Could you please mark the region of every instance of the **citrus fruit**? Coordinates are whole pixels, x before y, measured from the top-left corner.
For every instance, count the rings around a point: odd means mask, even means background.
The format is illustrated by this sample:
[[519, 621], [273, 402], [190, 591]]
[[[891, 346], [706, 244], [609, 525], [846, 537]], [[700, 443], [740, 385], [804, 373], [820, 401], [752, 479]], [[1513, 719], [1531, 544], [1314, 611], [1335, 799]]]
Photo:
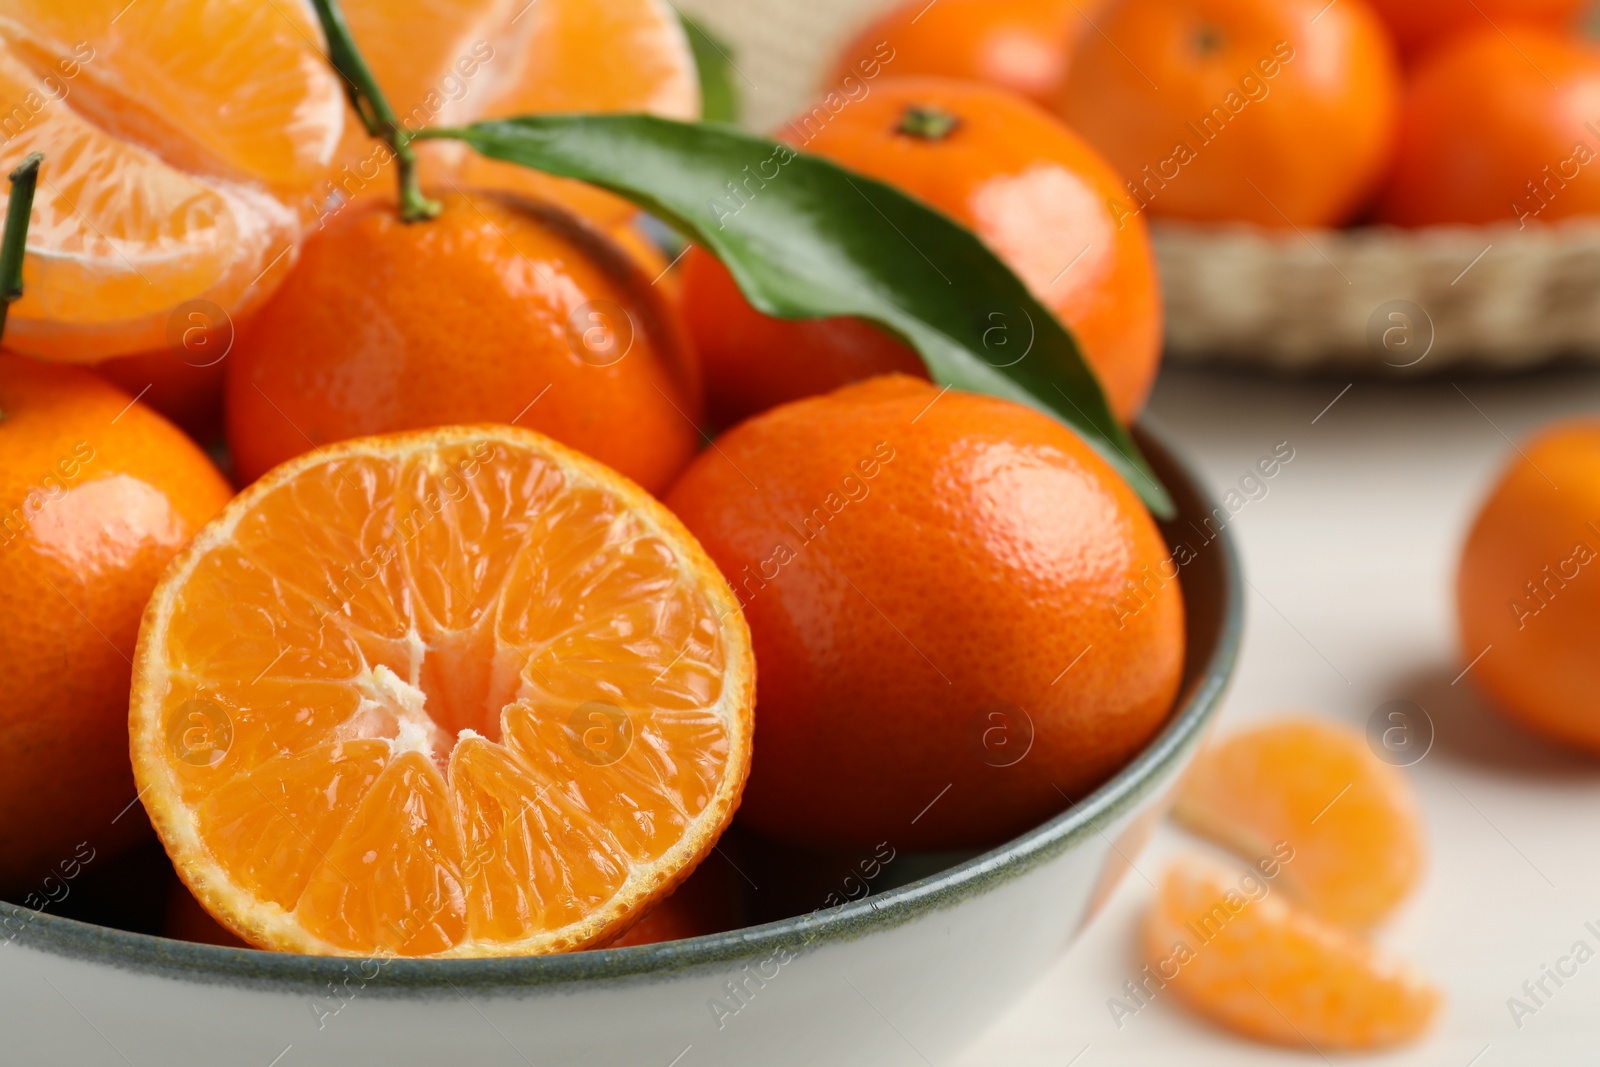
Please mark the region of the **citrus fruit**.
[[905, 376], [887, 376], [775, 408], [728, 431], [691, 465], [666, 499], [728, 576], [751, 624], [759, 666], [760, 742], [740, 819], [757, 832], [805, 846], [870, 848], [886, 840], [908, 849], [983, 845], [1020, 832], [1083, 796], [1129, 759], [1161, 725], [1176, 692], [1184, 656], [1183, 598], [1160, 533], [1132, 491], [1075, 433], [1048, 417], [1011, 402], [938, 388]]
[[141, 612], [165, 564], [228, 499], [231, 491], [204, 454], [177, 429], [89, 371], [0, 354], [0, 625], [7, 636], [0, 646], [0, 810], [10, 815], [0, 827], [0, 890], [38, 890], [38, 882], [85, 841], [97, 855], [111, 857], [149, 832], [133, 801], [136, 793], [127, 756], [125, 726], [132, 652]]
[[1303, 906], [1323, 920], [1364, 928], [1383, 918], [1416, 886], [1422, 871], [1422, 836], [1414, 798], [1402, 774], [1373, 755], [1361, 733], [1313, 718], [1290, 718], [1242, 731], [1210, 747], [1196, 759], [1177, 797], [1174, 813], [1187, 827], [1224, 845], [1249, 862], [1272, 854], [1279, 842], [1294, 850], [1294, 862], [1283, 869], [1281, 881]]
[[174, 0], [128, 4], [126, 0], [11, 0], [0, 15], [0, 98], [9, 101], [0, 170], [8, 170], [33, 150], [47, 156], [29, 230], [25, 296], [12, 307], [6, 340], [11, 349], [56, 360], [85, 362], [162, 348], [171, 315], [185, 302], [202, 299], [236, 315], [258, 304], [287, 270], [315, 186], [325, 179], [343, 130], [343, 94], [321, 53], [319, 32], [309, 10], [298, 4], [263, 4], [250, 0]]
[[330, 442], [370, 434], [465, 422], [497, 421], [540, 430], [599, 459], [655, 492], [663, 492], [698, 447], [699, 379], [677, 315], [633, 260], [597, 231], [557, 208], [492, 193], [445, 193], [443, 214], [427, 222], [402, 223], [391, 198], [359, 200], [303, 245], [301, 261], [227, 359], [227, 433], [240, 478], [249, 482], [280, 462]]
[[1273, 228], [1327, 226], [1344, 222], [1363, 205], [1389, 163], [1400, 90], [1396, 60], [1385, 29], [1362, 0], [1127, 0], [1109, 10], [1075, 52], [1059, 105], [1064, 118], [1108, 159], [1125, 183], [1123, 196], [1142, 214], [1206, 222], [1243, 221]]
[[[1126, 423], [1141, 409], [1158, 369], [1162, 334], [1160, 294], [1145, 222], [1118, 205], [1124, 198], [1113, 173], [1092, 149], [1048, 113], [999, 89], [975, 83], [923, 78], [879, 81], [871, 93], [802, 138], [804, 115], [785, 132], [808, 150], [895, 186], [972, 228], [1076, 335], [1087, 362], [1102, 382], [1115, 415]], [[729, 422], [763, 409], [770, 401], [795, 399], [851, 380], [914, 366], [915, 356], [904, 345], [854, 321], [825, 320], [820, 324], [777, 323], [752, 329], [755, 316], [719, 265], [704, 258], [686, 268], [684, 310], [705, 367], [711, 409]], [[992, 331], [996, 363], [1028, 345], [1025, 325]]]
[[1554, 29], [1572, 29], [1584, 13], [1592, 7], [1590, 0], [1368, 0], [1391, 30], [1404, 55], [1413, 58], [1461, 33], [1519, 22], [1535, 23]]
[[1441, 995], [1412, 968], [1390, 959], [1360, 937], [1297, 909], [1254, 873], [1240, 873], [1196, 857], [1178, 862], [1167, 872], [1143, 930], [1149, 988], [1169, 987], [1194, 1011], [1226, 1027], [1261, 1040], [1324, 1051], [1376, 1050], [1419, 1038], [1436, 1016]]
[[1589, 752], [1600, 753], [1600, 719], [1593, 696], [1600, 691], [1600, 661], [1594, 653], [1600, 630], [1600, 531], [1600, 423], [1584, 421], [1553, 426], [1522, 445], [1494, 485], [1472, 523], [1458, 566], [1456, 590], [1463, 662], [1471, 665], [1465, 675], [1517, 721], [1547, 737]]
[[[547, 112], [642, 112], [686, 121], [700, 117], [700, 92], [693, 55], [676, 12], [663, 0], [455, 0], [345, 0], [342, 6], [356, 42], [402, 123], [412, 130], [464, 124], [475, 120]], [[499, 188], [554, 200], [608, 228], [629, 219], [638, 211], [629, 202], [585, 184], [478, 157], [457, 142], [419, 143], [427, 178], [468, 188]], [[392, 189], [392, 173], [380, 162], [388, 157], [351, 114], [333, 188], [344, 197]]]
[[745, 624], [727, 584], [681, 524], [639, 488], [605, 467], [534, 432], [486, 425], [360, 439], [320, 449], [275, 469], [236, 498], [165, 571], [140, 626], [130, 718], [134, 770], [152, 821], [185, 883], [211, 914], [256, 946], [321, 954], [451, 956], [526, 954], [582, 948], [614, 937], [708, 853], [736, 806], [750, 755], [753, 666]]
[[1405, 96], [1397, 161], [1378, 210], [1382, 221], [1411, 226], [1457, 223], [1535, 223], [1600, 213], [1600, 179], [1594, 172], [1600, 159], [1600, 137], [1594, 131], [1592, 102], [1600, 92], [1600, 49], [1590, 42], [1535, 27], [1509, 23], [1471, 31], [1434, 50], [1415, 70]]
[[924, 0], [911, 0], [894, 6], [869, 22], [841, 49], [825, 81], [829, 89], [845, 88], [884, 71], [898, 77], [927, 75], [985, 82], [1030, 98], [1043, 106], [1051, 106], [1065, 75], [1072, 47], [1104, 4], [1104, 0], [958, 0], [943, 0], [931, 5]]

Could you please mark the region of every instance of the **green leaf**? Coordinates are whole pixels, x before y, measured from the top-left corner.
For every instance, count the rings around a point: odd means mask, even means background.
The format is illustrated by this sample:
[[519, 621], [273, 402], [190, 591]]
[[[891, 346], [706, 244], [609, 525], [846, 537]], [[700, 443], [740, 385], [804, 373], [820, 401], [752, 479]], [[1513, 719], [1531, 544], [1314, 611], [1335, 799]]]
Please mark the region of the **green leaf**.
[[595, 184], [629, 199], [711, 249], [724, 263], [755, 308], [786, 319], [852, 315], [877, 322], [904, 338], [919, 352], [937, 383], [1026, 403], [1071, 425], [1124, 476], [1157, 516], [1171, 517], [1172, 501], [1116, 419], [1071, 335], [974, 233], [891, 187], [789, 147], [724, 125], [680, 123], [643, 115], [538, 115], [425, 131], [427, 138], [460, 138], [486, 156]]
[[733, 47], [722, 38], [708, 31], [695, 20], [680, 10], [677, 13], [688, 40], [698, 72], [702, 103], [703, 120], [730, 124], [739, 122], [741, 103], [738, 89], [731, 77]]

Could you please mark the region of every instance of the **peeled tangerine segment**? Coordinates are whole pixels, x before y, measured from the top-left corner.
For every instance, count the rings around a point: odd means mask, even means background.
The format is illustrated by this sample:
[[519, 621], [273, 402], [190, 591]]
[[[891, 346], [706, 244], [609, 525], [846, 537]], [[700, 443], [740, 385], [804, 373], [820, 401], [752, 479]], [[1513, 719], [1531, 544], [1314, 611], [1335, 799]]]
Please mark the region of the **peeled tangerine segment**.
[[[343, 7], [354, 36], [403, 124], [414, 129], [465, 124], [478, 119], [556, 112], [647, 113], [684, 121], [699, 118], [701, 103], [697, 71], [679, 16], [665, 0], [364, 0], [345, 0]], [[625, 222], [637, 211], [630, 203], [590, 186], [477, 156], [457, 142], [421, 142], [424, 176], [441, 184], [448, 179], [463, 188], [508, 189], [559, 202], [604, 225]], [[348, 128], [336, 183], [349, 194], [392, 187], [385, 169], [377, 180], [373, 142], [352, 121]]]
[[1401, 772], [1373, 756], [1362, 733], [1316, 718], [1293, 718], [1242, 731], [1205, 750], [1194, 763], [1173, 810], [1183, 824], [1253, 862], [1271, 854], [1280, 842], [1293, 849], [1294, 860], [1283, 867], [1282, 882], [1300, 903], [1325, 920], [1363, 928], [1383, 919], [1416, 885], [1423, 870], [1422, 835], [1414, 798]]
[[189, 301], [206, 300], [231, 316], [243, 315], [261, 301], [290, 264], [316, 185], [325, 180], [344, 127], [343, 94], [320, 51], [320, 34], [307, 6], [295, 0], [267, 4], [254, 0], [7, 0], [0, 12], [0, 96], [11, 110], [0, 115], [0, 172], [8, 171], [31, 151], [45, 154], [27, 247], [24, 297], [11, 309], [7, 346], [48, 358], [83, 362], [166, 347], [172, 311]]
[[1441, 1004], [1438, 992], [1409, 967], [1386, 957], [1356, 933], [1323, 922], [1287, 901], [1266, 881], [1200, 858], [1181, 860], [1169, 870], [1143, 930], [1147, 962], [1141, 996], [1159, 997], [1168, 988], [1199, 1014], [1252, 1038], [1319, 1051], [1380, 1049], [1410, 1042], [1426, 1031]]
[[267, 474], [206, 527], [162, 580], [141, 631], [132, 716], [135, 762], [146, 806], [183, 877], [206, 908], [240, 935], [263, 947], [355, 955], [458, 956], [558, 951], [609, 941], [693, 868], [731, 817], [749, 762], [753, 668], [747, 631], [731, 591], [687, 531], [659, 504], [615, 473], [532, 432], [470, 427], [366, 439], [320, 450]]

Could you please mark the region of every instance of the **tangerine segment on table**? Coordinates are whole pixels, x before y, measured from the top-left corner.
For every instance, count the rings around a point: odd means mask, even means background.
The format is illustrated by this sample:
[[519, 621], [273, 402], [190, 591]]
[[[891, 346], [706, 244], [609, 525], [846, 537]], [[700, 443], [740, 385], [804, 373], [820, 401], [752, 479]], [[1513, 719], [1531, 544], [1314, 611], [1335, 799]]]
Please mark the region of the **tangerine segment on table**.
[[190, 889], [226, 925], [259, 946], [327, 954], [446, 956], [526, 954], [579, 948], [611, 940], [693, 868], [732, 816], [749, 763], [754, 678], [748, 631], [729, 588], [691, 536], [659, 503], [609, 469], [532, 432], [487, 427], [427, 431], [346, 442], [277, 468], [235, 500], [170, 568], [152, 599], [140, 632], [131, 718], [134, 766], [147, 810]]
[[1275, 842], [1284, 841], [1295, 850], [1295, 862], [1283, 870], [1283, 883], [1307, 909], [1327, 921], [1363, 927], [1382, 919], [1414, 888], [1423, 870], [1423, 846], [1415, 801], [1403, 776], [1371, 753], [1362, 734], [1308, 717], [1273, 722], [1233, 735], [1199, 755], [1183, 785], [1173, 810], [1182, 823], [1252, 861], [1270, 853]]
[[1143, 929], [1147, 991], [1158, 992], [1167, 985], [1193, 1009], [1220, 1024], [1254, 1038], [1322, 1051], [1380, 1049], [1413, 1040], [1426, 1030], [1440, 1006], [1440, 994], [1412, 968], [1387, 957], [1357, 935], [1325, 923], [1289, 904], [1263, 881], [1195, 857], [1177, 862], [1168, 872]]
[[0, 14], [0, 99], [19, 102], [8, 114], [0, 170], [8, 170], [33, 150], [47, 156], [28, 238], [26, 293], [11, 309], [6, 343], [19, 351], [72, 362], [163, 348], [168, 316], [184, 300], [205, 298], [233, 314], [250, 309], [286, 268], [313, 185], [325, 176], [344, 127], [343, 100], [338, 81], [321, 55], [311, 14], [294, 4], [264, 5], [247, 0], [77, 0], [12, 0]]

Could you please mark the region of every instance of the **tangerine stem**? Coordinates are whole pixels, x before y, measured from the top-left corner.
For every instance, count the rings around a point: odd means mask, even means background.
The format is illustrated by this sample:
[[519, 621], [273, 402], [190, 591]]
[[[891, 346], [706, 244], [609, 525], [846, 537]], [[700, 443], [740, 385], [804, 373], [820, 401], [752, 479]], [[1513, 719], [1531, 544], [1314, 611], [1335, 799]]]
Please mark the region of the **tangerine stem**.
[[329, 61], [344, 81], [346, 94], [370, 135], [386, 142], [395, 154], [398, 170], [401, 219], [408, 222], [433, 218], [439, 214], [442, 206], [422, 193], [416, 167], [416, 155], [410, 144], [416, 135], [399, 122], [366, 62], [358, 50], [337, 0], [312, 0], [327, 41]]
[[25, 256], [26, 240], [37, 185], [39, 170], [44, 158], [41, 153], [32, 152], [9, 175], [11, 187], [3, 234], [0, 238], [0, 339], [3, 335], [10, 304], [21, 297], [23, 291], [22, 268]]

